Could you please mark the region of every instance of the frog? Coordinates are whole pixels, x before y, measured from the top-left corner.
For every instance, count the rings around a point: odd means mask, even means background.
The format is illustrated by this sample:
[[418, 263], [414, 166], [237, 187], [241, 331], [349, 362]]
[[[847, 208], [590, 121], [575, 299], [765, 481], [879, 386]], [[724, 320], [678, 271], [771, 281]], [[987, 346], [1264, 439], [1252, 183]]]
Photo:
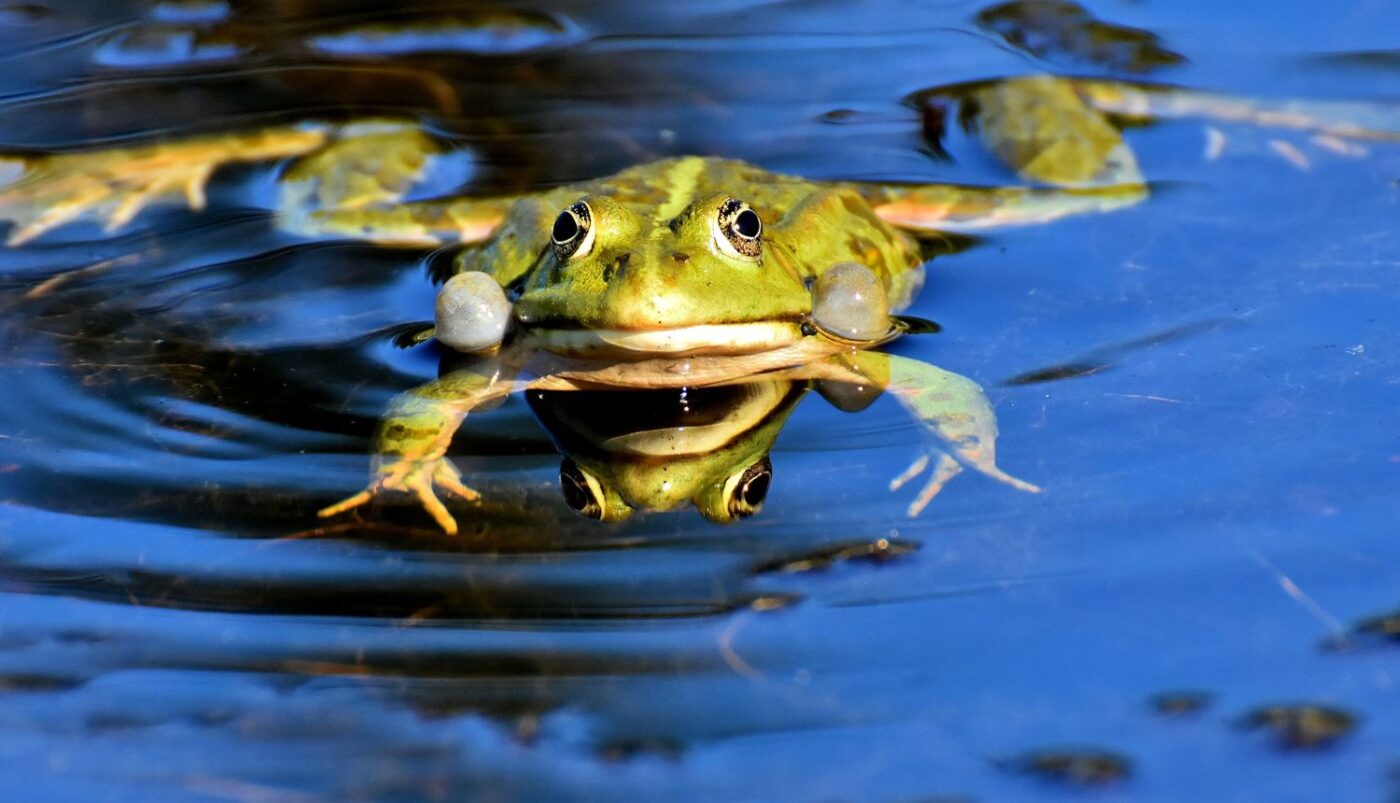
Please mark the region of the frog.
[[[460, 154], [414, 120], [315, 121], [93, 151], [0, 157], [0, 218], [13, 222], [7, 243], [19, 247], [79, 218], [99, 218], [109, 234], [121, 231], [147, 206], [174, 200], [200, 210], [210, 177], [225, 164], [283, 161], [273, 219], [287, 235], [310, 240], [350, 238], [390, 247], [460, 249], [438, 296], [433, 326], [414, 335], [465, 355], [460, 366], [392, 401], [377, 431], [369, 486], [318, 513], [324, 519], [345, 514], [389, 493], [412, 495], [445, 534], [458, 532], [457, 519], [439, 495], [464, 505], [480, 501], [447, 454], [463, 419], [514, 392], [667, 391], [777, 382], [823, 387], [835, 401], [870, 390], [894, 396], [926, 436], [912, 467], [891, 481], [891, 489], [925, 477], [906, 513], [917, 517], [953, 477], [970, 470], [1030, 494], [1041, 489], [998, 468], [996, 415], [983, 389], [970, 378], [881, 348], [910, 329], [901, 317], [923, 286], [930, 239], [944, 233], [1051, 221], [1065, 216], [1122, 209], [1148, 198], [1149, 190], [1113, 116], [1202, 113], [1341, 136], [1394, 136], [1390, 133], [1299, 111], [1283, 114], [1255, 104], [1119, 84], [1031, 74], [911, 97], [915, 105], [950, 96], [977, 112], [979, 136], [1022, 183], [993, 187], [816, 180], [778, 173], [741, 161], [694, 154], [646, 162], [605, 177], [515, 195], [482, 197], [456, 192], [419, 197], [418, 188]], [[689, 501], [714, 521], [732, 521], [753, 513], [756, 455], [750, 449], [725, 470], [711, 467], [681, 496], [643, 493], [642, 468], [627, 476], [576, 463], [563, 477], [566, 502], [588, 517], [614, 522], [635, 508], [664, 508]]]
[[[455, 532], [456, 522], [434, 489], [468, 502], [478, 498], [445, 455], [455, 430], [470, 412], [513, 390], [677, 390], [774, 381], [842, 383], [888, 390], [912, 412], [935, 444], [920, 467], [933, 466], [928, 483], [915, 501], [918, 511], [965, 466], [1031, 493], [1039, 487], [1005, 473], [995, 463], [996, 422], [989, 401], [972, 380], [925, 363], [875, 349], [902, 334], [894, 314], [908, 306], [923, 283], [924, 255], [918, 239], [883, 219], [876, 210], [884, 203], [904, 212], [920, 189], [823, 183], [774, 173], [740, 161], [692, 156], [647, 163], [597, 181], [568, 186], [514, 202], [488, 243], [462, 253], [441, 292], [432, 337], [478, 358], [393, 401], [377, 436], [377, 462], [371, 487], [320, 512], [330, 517], [360, 506], [387, 490], [413, 493], [445, 532]], [[563, 472], [565, 499], [590, 499], [574, 509], [602, 520], [617, 520], [632, 509], [670, 507], [641, 489], [659, 487], [638, 478], [652, 467], [640, 462], [606, 484], [586, 469]], [[739, 460], [730, 473], [710, 473], [686, 498], [714, 521], [733, 521], [754, 508], [752, 460]]]
[[562, 456], [559, 472], [560, 492], [567, 506], [586, 518], [606, 522], [622, 522], [638, 511], [667, 511], [691, 505], [706, 519], [721, 525], [757, 514], [765, 502], [774, 475], [770, 451], [786, 421], [812, 385], [788, 380], [758, 380], [743, 384], [642, 391], [528, 391], [524, 398]]

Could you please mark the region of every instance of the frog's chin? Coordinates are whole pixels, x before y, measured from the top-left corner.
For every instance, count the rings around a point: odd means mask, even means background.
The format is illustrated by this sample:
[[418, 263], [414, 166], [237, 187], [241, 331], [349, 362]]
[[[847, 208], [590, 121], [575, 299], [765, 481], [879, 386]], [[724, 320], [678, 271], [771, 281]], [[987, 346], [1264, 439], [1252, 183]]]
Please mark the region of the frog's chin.
[[739, 355], [765, 352], [795, 343], [802, 338], [800, 325], [792, 321], [759, 322], [697, 325], [647, 330], [598, 329], [532, 329], [529, 337], [539, 347], [555, 353], [572, 356], [602, 357], [635, 360], [696, 355]]

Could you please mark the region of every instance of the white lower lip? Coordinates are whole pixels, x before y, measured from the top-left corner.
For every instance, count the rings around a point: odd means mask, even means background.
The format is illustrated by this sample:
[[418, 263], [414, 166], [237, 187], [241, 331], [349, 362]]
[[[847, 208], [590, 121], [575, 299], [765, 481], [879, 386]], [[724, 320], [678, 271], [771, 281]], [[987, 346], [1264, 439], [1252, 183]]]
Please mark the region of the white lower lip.
[[603, 329], [536, 329], [530, 335], [544, 347], [557, 353], [582, 355], [599, 352], [614, 353], [631, 353], [639, 355], [746, 354], [780, 348], [800, 340], [801, 334], [798, 324], [778, 322], [757, 322], [753, 323], [701, 325], [642, 331]]

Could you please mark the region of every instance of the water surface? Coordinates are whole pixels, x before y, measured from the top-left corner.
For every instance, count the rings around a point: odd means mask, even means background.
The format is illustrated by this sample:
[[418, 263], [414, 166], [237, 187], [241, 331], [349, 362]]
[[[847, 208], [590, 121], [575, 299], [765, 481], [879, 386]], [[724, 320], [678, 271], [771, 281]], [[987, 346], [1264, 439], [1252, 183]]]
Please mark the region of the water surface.
[[[521, 399], [467, 424], [452, 453], [489, 501], [449, 540], [411, 507], [323, 523], [313, 513], [363, 484], [374, 423], [392, 395], [437, 375], [435, 351], [395, 349], [386, 331], [432, 314], [431, 255], [344, 242], [307, 243], [274, 231], [267, 167], [221, 172], [205, 213], [155, 209], [113, 238], [80, 223], [0, 258], [0, 791], [8, 798], [61, 800], [636, 799], [756, 800], [1389, 799], [1400, 750], [1400, 652], [1373, 619], [1400, 607], [1400, 437], [1390, 419], [1400, 406], [1400, 145], [1375, 142], [1349, 157], [1292, 132], [1173, 120], [1129, 131], [1154, 197], [1129, 210], [989, 234], [938, 260], [912, 313], [939, 321], [943, 333], [904, 340], [895, 349], [975, 378], [997, 405], [1003, 467], [1047, 488], [1033, 496], [965, 475], [913, 521], [887, 482], [913, 458], [914, 428], [888, 399], [855, 416], [806, 398], [778, 439], [770, 499], [759, 517], [717, 528], [691, 512], [649, 515], [613, 528], [575, 518], [557, 493], [559, 457]], [[1381, 2], [1097, 4], [1087, 10], [1157, 57], [1012, 41], [977, 23], [977, 3], [557, 3], [492, 11], [413, 2], [388, 15], [369, 2], [236, 3], [70, 3], [0, 7], [0, 142], [6, 151], [62, 150], [308, 119], [390, 114], [420, 118], [471, 154], [461, 179], [476, 193], [550, 185], [677, 153], [719, 154], [813, 177], [1002, 183], [1014, 180], [954, 131], [947, 159], [932, 156], [905, 96], [930, 87], [1039, 71], [1162, 81], [1249, 97], [1400, 100], [1400, 10]], [[1319, 747], [1273, 733], [1260, 707], [1307, 704], [1350, 715], [1352, 728]]]

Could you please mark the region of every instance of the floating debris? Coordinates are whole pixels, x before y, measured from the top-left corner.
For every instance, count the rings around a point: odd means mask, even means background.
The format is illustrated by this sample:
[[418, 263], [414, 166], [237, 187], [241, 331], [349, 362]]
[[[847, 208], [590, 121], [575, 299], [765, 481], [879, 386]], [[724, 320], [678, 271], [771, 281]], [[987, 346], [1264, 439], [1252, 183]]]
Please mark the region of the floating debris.
[[1145, 30], [1103, 22], [1076, 3], [1059, 0], [1020, 0], [986, 8], [974, 18], [979, 27], [1001, 36], [1009, 45], [1041, 58], [1067, 57], [1072, 60], [1135, 73], [1142, 73], [1186, 62], [1185, 57], [1164, 47], [1157, 35]]
[[1356, 728], [1359, 721], [1355, 716], [1341, 709], [1322, 705], [1302, 704], [1264, 706], [1256, 709], [1245, 716], [1241, 721], [1241, 726], [1247, 729], [1257, 729], [1266, 728], [1272, 731], [1281, 747], [1292, 749], [1317, 749], [1327, 747]]
[[830, 124], [845, 124], [862, 121], [862, 113], [854, 109], [842, 108], [828, 111], [817, 118], [818, 122]]
[[919, 550], [919, 544], [915, 542], [892, 540], [888, 538], [880, 538], [872, 541], [845, 542], [823, 546], [797, 556], [788, 556], [758, 564], [750, 570], [756, 574], [775, 572], [780, 573], [795, 573], [825, 570], [838, 563], [846, 561], [866, 561], [874, 563], [884, 563]]
[[797, 594], [772, 593], [756, 596], [749, 600], [747, 605], [748, 609], [757, 612], [765, 612], [783, 610], [801, 601], [804, 596]]
[[1068, 362], [1019, 374], [1004, 381], [1003, 385], [1012, 386], [1021, 386], [1081, 377], [1093, 375], [1107, 369], [1111, 365], [1080, 362]]
[[1400, 609], [1385, 614], [1364, 619], [1356, 623], [1351, 630], [1352, 634], [1358, 637], [1371, 637], [1391, 641], [1400, 642]]
[[1165, 717], [1174, 718], [1180, 718], [1197, 715], [1210, 705], [1214, 696], [1208, 692], [1192, 690], [1166, 692], [1155, 695], [1149, 700], [1150, 707], [1157, 713]]
[[1345, 652], [1367, 645], [1378, 646], [1393, 644], [1400, 644], [1400, 609], [1358, 620], [1344, 633], [1323, 639], [1319, 646], [1323, 651]]
[[1097, 348], [1061, 363], [1018, 374], [1002, 382], [1005, 386], [1019, 386], [1089, 376], [1113, 368], [1133, 353], [1217, 330], [1233, 322], [1227, 319], [1206, 319], [1150, 333], [1144, 336], [1127, 341]]
[[1091, 748], [1039, 749], [999, 763], [1000, 767], [1007, 771], [1036, 776], [1048, 780], [1075, 786], [1096, 787], [1121, 782], [1132, 775], [1132, 763], [1129, 758], [1113, 752]]

